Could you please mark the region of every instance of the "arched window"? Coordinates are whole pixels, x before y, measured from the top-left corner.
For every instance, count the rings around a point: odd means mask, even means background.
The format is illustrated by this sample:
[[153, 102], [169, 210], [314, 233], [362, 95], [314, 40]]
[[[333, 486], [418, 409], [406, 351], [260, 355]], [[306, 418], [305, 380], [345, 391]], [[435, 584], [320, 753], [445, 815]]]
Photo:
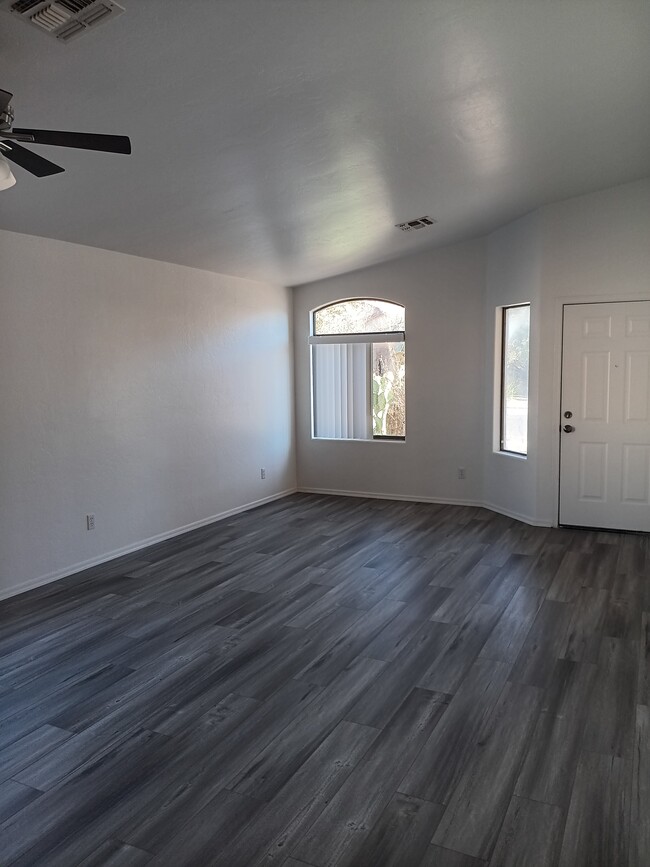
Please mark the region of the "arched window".
[[312, 431], [315, 438], [360, 439], [369, 440], [404, 439], [406, 434], [405, 373], [405, 308], [397, 303], [376, 299], [363, 298], [343, 300], [312, 311], [310, 344], [312, 364]]

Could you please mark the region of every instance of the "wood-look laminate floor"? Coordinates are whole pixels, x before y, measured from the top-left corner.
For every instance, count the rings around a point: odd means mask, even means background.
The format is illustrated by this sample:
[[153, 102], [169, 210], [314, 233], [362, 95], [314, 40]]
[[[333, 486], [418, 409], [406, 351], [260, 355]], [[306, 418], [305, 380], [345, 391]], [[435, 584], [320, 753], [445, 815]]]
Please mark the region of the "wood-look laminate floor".
[[476, 508], [295, 495], [0, 604], [0, 861], [1, 865], [109, 865], [335, 867], [502, 867], [621, 867], [650, 865], [650, 544], [647, 536], [533, 528]]

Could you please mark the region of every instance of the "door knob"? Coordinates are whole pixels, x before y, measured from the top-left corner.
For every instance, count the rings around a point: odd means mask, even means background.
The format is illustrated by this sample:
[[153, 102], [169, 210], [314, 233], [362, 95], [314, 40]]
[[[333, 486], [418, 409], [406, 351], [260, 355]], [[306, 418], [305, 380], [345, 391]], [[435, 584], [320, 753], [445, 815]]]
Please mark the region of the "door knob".
[[575, 427], [569, 424], [565, 424], [567, 425], [564, 425], [563, 429], [565, 433], [570, 433], [575, 431]]

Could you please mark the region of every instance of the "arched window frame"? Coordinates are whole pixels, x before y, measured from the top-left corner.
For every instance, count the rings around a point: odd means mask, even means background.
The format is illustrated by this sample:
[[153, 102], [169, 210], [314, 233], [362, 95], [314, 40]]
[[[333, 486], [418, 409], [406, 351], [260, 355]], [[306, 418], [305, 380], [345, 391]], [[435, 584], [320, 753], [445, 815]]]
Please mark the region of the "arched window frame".
[[[406, 343], [405, 329], [393, 331], [350, 332], [335, 334], [315, 334], [315, 319], [318, 312], [347, 302], [360, 301], [379, 301], [399, 307], [405, 313], [405, 306], [389, 299], [359, 296], [339, 299], [310, 310], [310, 334], [309, 338], [311, 362], [312, 410], [312, 439], [337, 439], [361, 441], [405, 441], [405, 428], [402, 435], [374, 434], [373, 429], [373, 353], [375, 344], [396, 343]], [[325, 354], [330, 356], [328, 400], [336, 405], [323, 412], [323, 397], [317, 385], [317, 368], [316, 355], [318, 346], [331, 346], [333, 350]], [[324, 434], [318, 430], [322, 427], [336, 432]], [[325, 424], [320, 423], [324, 414], [328, 416]], [[366, 383], [364, 395], [363, 379]]]
[[397, 342], [405, 340], [405, 330], [389, 331], [351, 332], [335, 334], [323, 334], [319, 335], [315, 333], [315, 317], [318, 312], [350, 302], [359, 301], [377, 301], [390, 304], [401, 309], [405, 313], [405, 306], [389, 299], [364, 296], [344, 298], [325, 304], [313, 309], [310, 313], [310, 341], [312, 345], [319, 343], [347, 342]]

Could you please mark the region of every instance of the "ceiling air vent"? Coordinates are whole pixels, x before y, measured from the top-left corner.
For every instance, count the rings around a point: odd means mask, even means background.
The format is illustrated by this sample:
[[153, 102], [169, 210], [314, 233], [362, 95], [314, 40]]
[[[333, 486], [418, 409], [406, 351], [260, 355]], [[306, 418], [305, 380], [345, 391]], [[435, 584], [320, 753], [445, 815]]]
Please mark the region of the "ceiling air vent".
[[18, 2], [10, 3], [11, 10], [18, 14], [22, 14], [42, 4], [42, 0], [18, 0]]
[[53, 0], [9, 0], [1, 5], [9, 11], [61, 41], [66, 42], [85, 33], [92, 28], [123, 13], [125, 9], [111, 0]]
[[75, 14], [80, 12], [95, 2], [95, 0], [57, 0], [58, 5], [63, 7]]
[[425, 216], [409, 221], [397, 224], [396, 227], [405, 232], [408, 232], [425, 228], [434, 225], [437, 221], [429, 216]]

